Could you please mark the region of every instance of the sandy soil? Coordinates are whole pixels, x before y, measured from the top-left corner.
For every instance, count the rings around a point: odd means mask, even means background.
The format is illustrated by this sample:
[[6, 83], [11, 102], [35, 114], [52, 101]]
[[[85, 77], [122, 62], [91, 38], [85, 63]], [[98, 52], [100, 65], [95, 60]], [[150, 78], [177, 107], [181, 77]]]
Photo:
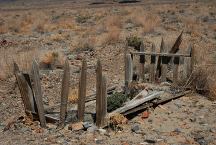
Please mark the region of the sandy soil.
[[[36, 57], [39, 62], [43, 62], [45, 54], [52, 52], [58, 52], [60, 62], [65, 58], [69, 58], [71, 71], [71, 87], [77, 87], [81, 63], [82, 58], [86, 57], [88, 64], [88, 94], [92, 94], [95, 90], [95, 66], [98, 58], [102, 61], [103, 73], [107, 76], [108, 86], [118, 86], [120, 89], [124, 81], [124, 55], [125, 41], [126, 37], [133, 35], [140, 37], [143, 41], [147, 51], [150, 51], [153, 42], [158, 50], [163, 36], [167, 47], [171, 46], [182, 30], [184, 30], [180, 52], [185, 53], [190, 43], [195, 47], [196, 53], [197, 64], [203, 64], [207, 73], [211, 72], [210, 79], [214, 81], [216, 77], [215, 73], [216, 39], [216, 3], [209, 1], [186, 1], [180, 1], [172, 2], [167, 0], [165, 1], [142, 1], [141, 4], [124, 4], [123, 6], [112, 1], [108, 1], [101, 5], [89, 5], [90, 1], [83, 1], [79, 4], [74, 4], [70, 1], [61, 2], [57, 1], [45, 5], [46, 2], [39, 2], [35, 4], [33, 2], [23, 3], [19, 0], [16, 6], [12, 3], [0, 3], [0, 49], [1, 53], [0, 94], [0, 144], [93, 144], [114, 144], [118, 145], [151, 144], [157, 144], [162, 145], [171, 144], [181, 145], [185, 144], [206, 145], [212, 145], [216, 144], [216, 105], [214, 101], [210, 101], [207, 96], [204, 96], [194, 93], [154, 108], [149, 108], [150, 114], [148, 118], [142, 120], [142, 113], [129, 120], [127, 124], [122, 125], [122, 130], [114, 131], [108, 128], [106, 135], [99, 132], [79, 131], [74, 131], [68, 130], [68, 125], [62, 130], [56, 130], [56, 124], [47, 124], [48, 128], [44, 129], [39, 127], [39, 122], [33, 122], [26, 120], [20, 93], [13, 75], [11, 65], [12, 60], [16, 60], [21, 69], [29, 72], [32, 58]], [[56, 69], [52, 70], [41, 70], [42, 85], [44, 94], [43, 101], [46, 106], [52, 106], [60, 103], [60, 96], [62, 69]], [[90, 49], [84, 50], [83, 43], [87, 43]], [[134, 132], [132, 129], [138, 125], [138, 130]], [[70, 101], [68, 106], [74, 106]], [[2, 40], [6, 40], [5, 44]]]

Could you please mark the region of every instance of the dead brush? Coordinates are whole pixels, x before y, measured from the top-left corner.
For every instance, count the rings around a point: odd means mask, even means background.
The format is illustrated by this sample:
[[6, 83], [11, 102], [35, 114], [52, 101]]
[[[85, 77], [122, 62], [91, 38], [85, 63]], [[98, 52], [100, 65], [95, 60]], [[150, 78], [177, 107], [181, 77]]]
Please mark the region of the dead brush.
[[77, 103], [78, 99], [78, 89], [73, 87], [73, 89], [72, 87], [69, 91], [68, 99], [70, 103]]
[[105, 35], [103, 42], [103, 44], [112, 44], [116, 43], [120, 41], [120, 36], [121, 30], [117, 27], [110, 27], [108, 32], [107, 35]]
[[215, 70], [213, 68], [209, 67], [209, 68], [201, 66], [197, 66], [193, 71], [189, 79], [187, 80], [186, 85], [183, 86], [187, 88], [189, 87], [190, 88], [196, 92], [207, 97], [208, 99], [212, 100], [216, 100], [216, 89], [215, 76], [216, 78]]

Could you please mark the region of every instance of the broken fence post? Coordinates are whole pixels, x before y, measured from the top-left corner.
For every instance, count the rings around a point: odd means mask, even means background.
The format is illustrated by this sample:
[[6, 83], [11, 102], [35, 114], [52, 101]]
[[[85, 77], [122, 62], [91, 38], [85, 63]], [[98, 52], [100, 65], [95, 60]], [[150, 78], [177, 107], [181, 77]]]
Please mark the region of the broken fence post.
[[[166, 80], [167, 71], [167, 67], [169, 59], [169, 57], [167, 56], [162, 56], [161, 59], [162, 63], [161, 64], [161, 82], [165, 82]], [[166, 49], [164, 43], [162, 46], [164, 47], [161, 47], [161, 51], [164, 53], [168, 52], [167, 51], [167, 47]]]
[[[144, 73], [145, 69], [144, 67], [145, 65], [145, 55], [143, 54], [144, 55], [140, 55], [140, 78], [143, 83], [145, 80], [145, 71]], [[142, 41], [140, 47], [140, 52], [144, 52], [145, 48], [144, 49], [144, 45]]]
[[[161, 75], [161, 66], [162, 56], [161, 57], [159, 54], [157, 63], [156, 67], [157, 65], [156, 70], [156, 78], [159, 79]], [[164, 43], [163, 37], [161, 43], [160, 48], [160, 52], [161, 54], [164, 50], [165, 45], [164, 47], [165, 44]]]
[[173, 82], [176, 84], [178, 81], [178, 77], [179, 77], [178, 73], [180, 58], [178, 57], [174, 57], [173, 62], [174, 63], [173, 68]]
[[43, 96], [42, 94], [41, 85], [39, 72], [39, 68], [37, 63], [34, 59], [33, 61], [32, 68], [32, 73], [34, 74], [32, 74], [34, 86], [35, 98], [36, 103], [38, 111], [37, 113], [38, 113], [41, 126], [42, 127], [46, 127], [46, 124], [45, 115], [43, 103], [42, 96]]
[[96, 74], [96, 125], [100, 127], [102, 124], [102, 68], [100, 60], [97, 61]]
[[102, 93], [102, 97], [101, 95], [102, 99], [102, 105], [101, 103], [102, 107], [102, 114], [101, 112], [102, 116], [102, 120], [101, 123], [102, 121], [102, 126], [104, 126], [106, 122], [107, 108], [107, 85], [106, 78], [104, 75], [102, 78], [102, 89], [101, 87], [102, 91], [101, 89]]
[[[22, 98], [25, 109], [25, 111], [27, 111], [26, 113], [36, 112], [35, 111], [33, 96], [32, 90], [25, 79], [22, 73], [18, 73], [16, 72], [15, 76], [16, 74], [16, 76], [19, 88], [21, 94], [21, 98]], [[28, 113], [27, 115], [29, 115]]]
[[68, 61], [66, 58], [64, 66], [64, 72], [62, 82], [61, 95], [61, 99], [60, 114], [60, 119], [59, 123], [58, 128], [63, 128], [65, 123], [65, 121], [67, 110], [68, 95], [69, 93], [70, 77], [70, 70]]
[[79, 121], [83, 121], [84, 117], [85, 106], [86, 90], [86, 85], [87, 65], [85, 58], [82, 63], [81, 73], [79, 83], [78, 101], [78, 119]]
[[[153, 83], [155, 82], [155, 67], [156, 59], [156, 55], [151, 55], [150, 69], [150, 82]], [[152, 44], [152, 52], [155, 53], [156, 49], [155, 50], [155, 46], [156, 45]]]
[[127, 54], [126, 57], [126, 62], [125, 66], [126, 64], [125, 73], [125, 84], [126, 94], [130, 93], [129, 92], [129, 85], [132, 81], [133, 75], [133, 65], [132, 61], [131, 54]]

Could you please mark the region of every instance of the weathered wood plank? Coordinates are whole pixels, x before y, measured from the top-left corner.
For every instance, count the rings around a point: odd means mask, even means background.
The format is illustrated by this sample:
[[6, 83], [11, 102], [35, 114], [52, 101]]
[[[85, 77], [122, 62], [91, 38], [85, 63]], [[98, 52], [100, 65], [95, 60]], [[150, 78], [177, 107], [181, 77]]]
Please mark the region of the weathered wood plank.
[[78, 119], [79, 121], [83, 121], [84, 117], [85, 106], [86, 90], [86, 86], [87, 70], [87, 64], [85, 58], [82, 62], [81, 74], [80, 77], [79, 85], [78, 100]]
[[[155, 55], [151, 55], [150, 69], [150, 80], [149, 78], [150, 82], [154, 83], [155, 81], [155, 70], [156, 56]], [[152, 52], [153, 54], [156, 50], [155, 46], [156, 45], [152, 44]]]
[[132, 100], [128, 102], [127, 103], [126, 105], [115, 110], [108, 115], [111, 116], [116, 113], [123, 113], [131, 109], [135, 108], [140, 105], [144, 103], [155, 99], [161, 97], [159, 96], [165, 92], [163, 91], [158, 91], [160, 92], [155, 92], [151, 94], [149, 94], [146, 96], [145, 97], [145, 92], [143, 95], [141, 91], [136, 97], [137, 99]]
[[189, 78], [191, 74], [192, 70], [191, 72], [191, 51], [192, 48], [191, 43], [188, 48], [187, 52], [190, 56], [189, 58], [185, 58], [184, 67], [185, 74], [186, 78]]
[[17, 80], [18, 84], [21, 95], [22, 100], [24, 104], [25, 110], [31, 112], [35, 112], [33, 99], [33, 95], [32, 91], [24, 77], [22, 73], [17, 73], [17, 72], [15, 73]]
[[39, 68], [37, 63], [34, 59], [33, 61], [32, 68], [32, 77], [34, 85], [35, 99], [38, 111], [39, 118], [41, 126], [42, 127], [46, 127], [46, 121], [45, 116], [43, 103], [42, 96], [43, 96], [42, 94], [41, 85], [39, 72]]
[[100, 127], [102, 124], [102, 66], [100, 60], [97, 61], [96, 74], [96, 125]]
[[[161, 75], [161, 68], [162, 56], [159, 56], [158, 58], [156, 70], [156, 74], [157, 80]], [[160, 47], [160, 53], [163, 52], [164, 52], [165, 46], [163, 38], [162, 39]]]
[[178, 57], [174, 57], [173, 62], [174, 63], [173, 68], [173, 82], [176, 84], [178, 81], [179, 73], [178, 75], [179, 66], [180, 58]]
[[131, 56], [132, 55], [128, 54], [126, 56], [126, 67], [125, 74], [126, 78], [125, 76], [126, 80], [125, 78], [125, 84], [126, 94], [130, 93], [129, 92], [129, 90], [128, 85], [132, 82], [133, 76], [133, 65], [132, 61]]
[[101, 123], [102, 121], [101, 125], [104, 126], [106, 123], [107, 107], [107, 83], [106, 78], [104, 75], [102, 78], [102, 89], [101, 87], [102, 91], [101, 89], [102, 93], [102, 120]]
[[[161, 63], [162, 61], [161, 66], [161, 82], [165, 82], [166, 81], [167, 71], [167, 66], [169, 61], [169, 57], [165, 56], [162, 56], [161, 59]], [[161, 50], [163, 52], [167, 52], [167, 49], [164, 44]]]
[[161, 53], [153, 52], [131, 52], [131, 54], [138, 55], [149, 55], [164, 56], [173, 57], [177, 56], [190, 57], [192, 56], [190, 54], [186, 54], [176, 53], [178, 54], [165, 53], [159, 52]]
[[70, 78], [70, 69], [69, 64], [67, 58], [65, 61], [64, 68], [64, 72], [62, 82], [61, 95], [61, 99], [60, 114], [60, 119], [59, 123], [58, 128], [63, 128], [65, 123], [65, 121], [67, 110], [68, 94], [69, 94]]
[[[144, 55], [140, 55], [140, 76], [141, 82], [144, 82], [145, 80], [145, 55], [143, 54]], [[140, 46], [140, 52], [144, 52], [145, 50], [143, 42], [142, 42]]]

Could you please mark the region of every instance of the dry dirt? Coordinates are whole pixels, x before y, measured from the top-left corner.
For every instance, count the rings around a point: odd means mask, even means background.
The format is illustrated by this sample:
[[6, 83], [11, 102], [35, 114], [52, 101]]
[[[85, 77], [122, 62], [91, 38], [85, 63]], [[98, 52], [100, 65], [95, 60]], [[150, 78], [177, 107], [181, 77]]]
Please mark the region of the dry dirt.
[[[115, 1], [105, 1], [105, 4], [89, 5], [92, 1], [54, 1], [40, 1], [36, 2], [32, 1], [27, 2], [20, 0], [20, 1], [0, 3], [0, 117], [0, 144], [73, 144], [99, 144], [128, 145], [155, 144], [164, 145], [168, 144], [183, 145], [189, 144], [202, 145], [216, 145], [216, 102], [208, 99], [210, 96], [200, 95], [195, 92], [191, 94], [149, 110], [150, 114], [148, 118], [142, 119], [142, 113], [127, 122], [129, 123], [122, 125], [122, 130], [115, 130], [108, 129], [106, 134], [102, 134], [98, 132], [93, 133], [86, 131], [72, 131], [68, 130], [68, 126], [61, 130], [56, 130], [56, 124], [47, 124], [48, 128], [44, 129], [40, 128], [37, 121], [33, 122], [26, 120], [20, 94], [13, 73], [12, 61], [16, 61], [22, 70], [30, 72], [32, 59], [35, 58], [40, 62], [53, 62], [53, 53], [57, 54], [57, 62], [61, 66], [65, 57], [69, 59], [71, 71], [71, 88], [77, 88], [81, 62], [85, 56], [88, 63], [88, 94], [95, 92], [95, 66], [98, 58], [102, 61], [103, 71], [107, 78], [108, 87], [117, 86], [120, 90], [124, 82], [124, 55], [125, 41], [128, 36], [138, 36], [143, 40], [146, 50], [150, 52], [152, 43], [154, 43], [158, 51], [162, 37], [169, 49], [183, 29], [183, 40], [180, 48], [180, 52], [185, 53], [190, 43], [196, 49], [196, 60], [197, 68], [202, 68], [208, 73], [208, 79], [215, 83], [216, 43], [216, 3], [213, 1], [188, 1], [180, 0], [175, 2], [167, 0], [160, 1], [158, 0], [144, 0], [139, 3], [133, 4], [119, 4]], [[41, 77], [44, 96], [43, 101], [46, 106], [52, 106], [60, 103], [60, 95], [62, 72], [61, 67], [50, 70], [45, 70], [41, 65]], [[138, 126], [138, 131], [134, 132], [131, 129]], [[213, 84], [211, 90], [216, 90], [216, 85]], [[68, 106], [74, 106], [71, 101]]]

